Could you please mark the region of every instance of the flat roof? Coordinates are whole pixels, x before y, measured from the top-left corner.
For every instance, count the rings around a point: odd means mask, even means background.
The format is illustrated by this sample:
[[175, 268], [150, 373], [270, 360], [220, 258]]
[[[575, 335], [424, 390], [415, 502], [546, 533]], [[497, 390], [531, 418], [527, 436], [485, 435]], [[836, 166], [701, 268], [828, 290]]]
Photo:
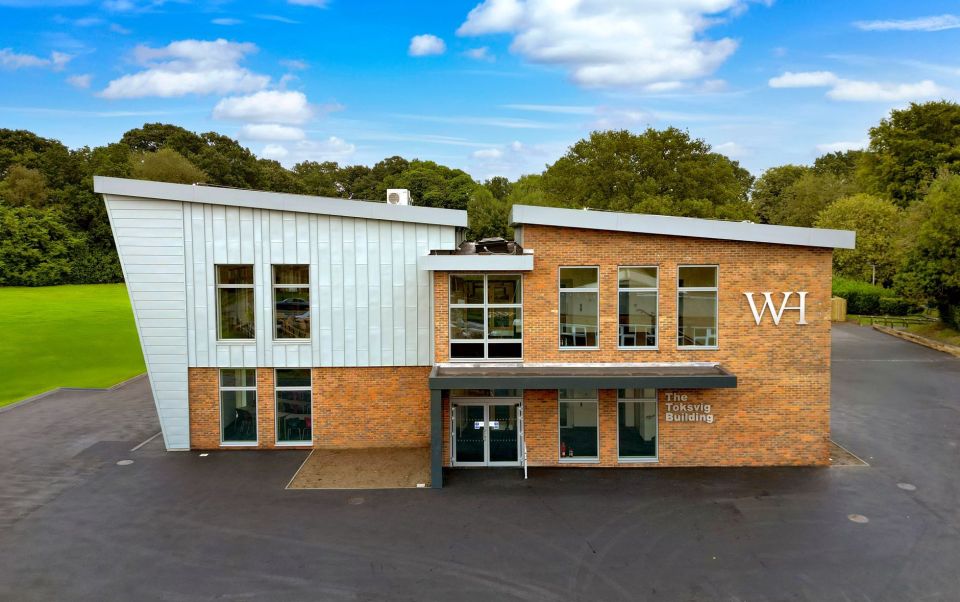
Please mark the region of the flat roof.
[[851, 231], [761, 224], [696, 218], [590, 210], [569, 209], [523, 205], [514, 205], [511, 210], [510, 225], [521, 225], [526, 224], [675, 236], [801, 246], [851, 249], [855, 247], [855, 232]]
[[390, 221], [408, 222], [456, 227], [467, 227], [467, 211], [404, 205], [389, 205], [384, 202], [335, 198], [202, 185], [179, 184], [100, 176], [94, 176], [94, 191], [102, 194], [123, 197], [176, 201], [228, 206], [234, 206]]
[[646, 363], [582, 363], [578, 364], [560, 363], [547, 364], [533, 363], [461, 363], [437, 363], [429, 376], [430, 389], [492, 388], [556, 389], [561, 388], [680, 388], [684, 389], [733, 388], [737, 387], [737, 377], [719, 364], [707, 362]]

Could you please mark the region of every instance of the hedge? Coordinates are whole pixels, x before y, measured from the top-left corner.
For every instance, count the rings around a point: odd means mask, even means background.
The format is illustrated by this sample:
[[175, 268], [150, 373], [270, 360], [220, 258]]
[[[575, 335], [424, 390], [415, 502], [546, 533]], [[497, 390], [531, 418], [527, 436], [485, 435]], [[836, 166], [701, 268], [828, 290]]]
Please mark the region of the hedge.
[[862, 315], [881, 315], [902, 316], [919, 312], [920, 308], [910, 301], [897, 296], [893, 290], [863, 282], [841, 277], [835, 277], [833, 281], [833, 296], [841, 297], [847, 300], [847, 310], [849, 314]]

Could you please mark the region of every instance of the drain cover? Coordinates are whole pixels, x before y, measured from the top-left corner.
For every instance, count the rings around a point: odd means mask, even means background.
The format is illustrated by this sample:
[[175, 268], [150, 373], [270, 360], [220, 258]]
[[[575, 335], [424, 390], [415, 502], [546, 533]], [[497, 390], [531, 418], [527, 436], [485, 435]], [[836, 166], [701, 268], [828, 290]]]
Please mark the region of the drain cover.
[[134, 462], [133, 460], [125, 459], [126, 460], [121, 460], [115, 463], [118, 465], [121, 466], [125, 466], [133, 464]]
[[914, 491], [917, 489], [915, 485], [908, 483], [904, 483], [902, 482], [897, 484], [898, 487], [903, 490], [910, 491]]
[[363, 497], [352, 497], [348, 499], [348, 504], [353, 505], [358, 505], [363, 504], [365, 500], [364, 499]]
[[870, 522], [866, 516], [858, 514], [849, 514], [847, 518], [851, 521], [857, 523], [861, 523], [861, 524]]

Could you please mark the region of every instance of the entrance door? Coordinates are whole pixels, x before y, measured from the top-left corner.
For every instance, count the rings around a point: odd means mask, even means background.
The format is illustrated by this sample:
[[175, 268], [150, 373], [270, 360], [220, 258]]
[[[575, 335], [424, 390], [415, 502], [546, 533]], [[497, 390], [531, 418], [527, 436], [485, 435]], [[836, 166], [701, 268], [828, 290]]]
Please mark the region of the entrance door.
[[518, 403], [462, 404], [452, 405], [452, 437], [454, 466], [519, 466], [520, 433], [519, 414], [520, 407]]

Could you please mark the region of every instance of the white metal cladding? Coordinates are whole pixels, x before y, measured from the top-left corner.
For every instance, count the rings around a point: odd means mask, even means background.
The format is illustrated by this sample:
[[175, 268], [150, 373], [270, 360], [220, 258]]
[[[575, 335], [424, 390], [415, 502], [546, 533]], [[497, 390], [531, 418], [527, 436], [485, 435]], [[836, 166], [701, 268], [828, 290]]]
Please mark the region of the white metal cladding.
[[[455, 227], [165, 200], [147, 200], [105, 195], [108, 208], [168, 449], [189, 448], [187, 367], [273, 367], [433, 365], [432, 274], [417, 269], [418, 258], [433, 249], [455, 249], [457, 233]], [[215, 266], [219, 264], [254, 264], [256, 319], [255, 342], [224, 342], [217, 339]], [[272, 268], [274, 264], [310, 264], [311, 339], [307, 342], [277, 342], [273, 341]]]

